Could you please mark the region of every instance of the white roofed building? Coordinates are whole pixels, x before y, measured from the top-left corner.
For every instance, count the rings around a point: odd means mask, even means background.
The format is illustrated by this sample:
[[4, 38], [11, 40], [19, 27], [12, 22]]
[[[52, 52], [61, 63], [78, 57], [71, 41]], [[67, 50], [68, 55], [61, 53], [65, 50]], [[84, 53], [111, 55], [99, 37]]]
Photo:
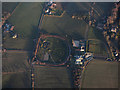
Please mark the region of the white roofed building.
[[75, 64], [82, 65], [84, 65], [84, 59], [82, 55], [81, 55], [76, 59]]

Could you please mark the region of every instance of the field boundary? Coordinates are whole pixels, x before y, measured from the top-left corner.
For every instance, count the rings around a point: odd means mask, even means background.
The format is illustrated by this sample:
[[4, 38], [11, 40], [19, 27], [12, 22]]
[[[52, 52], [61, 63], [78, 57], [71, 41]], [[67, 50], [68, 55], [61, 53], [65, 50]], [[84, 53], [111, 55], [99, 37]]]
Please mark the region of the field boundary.
[[22, 3], [23, 2], [19, 2], [19, 4], [17, 5], [9, 16], [8, 18], [12, 16], [16, 10]]
[[60, 18], [63, 17], [63, 16], [65, 12], [64, 10], [63, 12], [60, 16], [54, 15], [45, 15], [43, 16], [52, 17], [56, 17]]
[[[91, 61], [95, 60], [93, 59], [92, 59], [87, 62], [86, 63], [84, 67], [83, 66], [81, 76], [80, 80], [81, 78], [80, 82], [81, 80], [80, 84], [82, 87], [83, 79], [85, 79], [81, 77], [85, 77], [82, 75], [84, 74], [86, 69], [89, 63], [90, 65]], [[81, 86], [80, 88], [82, 88]]]
[[[26, 71], [17, 71], [15, 72], [2, 72], [2, 74], [12, 74], [19, 73], [28, 72]], [[30, 70], [29, 69], [29, 71], [30, 71]]]
[[107, 57], [111, 56], [110, 55], [110, 53], [109, 49], [105, 43], [98, 39], [88, 39], [88, 41], [97, 41], [102, 44], [104, 44], [106, 52], [107, 52]]
[[[41, 35], [39, 39], [38, 40], [38, 41], [34, 55], [33, 59], [32, 57], [32, 63], [35, 59], [39, 48], [40, 39], [42, 38], [53, 37], [58, 38], [63, 40], [67, 40], [66, 39], [60, 36], [54, 35]], [[40, 63], [40, 65], [44, 65], [53, 66], [58, 66], [65, 65], [65, 63], [69, 60], [71, 51], [70, 44], [69, 46], [68, 42], [66, 42], [68, 46], [69, 50], [69, 53], [66, 61], [63, 63], [55, 65], [52, 64]]]

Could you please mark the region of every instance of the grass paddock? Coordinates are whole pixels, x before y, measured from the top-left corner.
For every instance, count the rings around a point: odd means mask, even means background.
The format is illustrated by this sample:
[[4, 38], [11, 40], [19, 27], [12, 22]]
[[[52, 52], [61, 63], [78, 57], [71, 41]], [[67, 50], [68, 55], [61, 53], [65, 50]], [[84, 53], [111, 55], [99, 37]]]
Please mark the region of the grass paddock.
[[94, 60], [90, 62], [90, 63], [87, 67], [84, 73], [83, 74], [82, 84], [82, 88], [118, 88], [118, 63], [116, 62], [110, 62], [98, 59], [94, 59]]
[[11, 74], [7, 74], [2, 76], [2, 88], [31, 88], [31, 79], [30, 74], [31, 76], [30, 72], [22, 72], [24, 73], [21, 72], [19, 73]]
[[34, 67], [35, 69], [35, 88], [71, 88], [72, 87], [71, 83], [70, 79], [71, 81], [70, 71], [68, 70], [64, 67], [49, 67], [43, 66], [45, 67]]

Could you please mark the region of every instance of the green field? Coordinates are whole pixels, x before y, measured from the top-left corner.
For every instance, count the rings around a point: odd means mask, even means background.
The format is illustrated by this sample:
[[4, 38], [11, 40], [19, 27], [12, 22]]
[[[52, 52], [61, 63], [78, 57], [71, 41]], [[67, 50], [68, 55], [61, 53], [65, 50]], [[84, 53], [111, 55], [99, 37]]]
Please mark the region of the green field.
[[[88, 43], [87, 50], [88, 51], [92, 52], [96, 54], [100, 54], [106, 56], [107, 56], [107, 51], [108, 53], [107, 46], [106, 48], [107, 44], [102, 33], [102, 31], [95, 29], [97, 28], [89, 27], [88, 36], [87, 35], [88, 41], [87, 45]], [[106, 45], [105, 45], [105, 44], [106, 44]]]
[[95, 54], [100, 54], [106, 56], [107, 56], [107, 49], [103, 42], [95, 40], [89, 40], [88, 43], [88, 49], [89, 47], [88, 51], [91, 52], [93, 52]]
[[34, 67], [35, 71], [35, 88], [72, 88], [71, 76], [69, 75], [71, 75], [69, 70], [64, 67]]
[[66, 13], [62, 16], [64, 17], [51, 17], [45, 16], [43, 20], [42, 27], [41, 31], [47, 33], [51, 34], [60, 35], [64, 37], [67, 35], [68, 37], [72, 37], [74, 39], [83, 39], [84, 37], [86, 27], [86, 23], [83, 21], [76, 20], [71, 18], [73, 17], [71, 17]]
[[[83, 39], [85, 38], [86, 26], [87, 25], [85, 21], [82, 20], [72, 19], [72, 15], [76, 15], [79, 16], [84, 15], [82, 16], [87, 15], [88, 17], [88, 11], [89, 13], [90, 9], [92, 6], [94, 7], [95, 16], [96, 20], [102, 17], [107, 14], [107, 11], [112, 8], [110, 6], [114, 3], [96, 3], [94, 6], [93, 5], [93, 3], [83, 3], [79, 2], [81, 3], [76, 2], [70, 3], [72, 2], [67, 3], [67, 2], [65, 3], [61, 3], [62, 7], [65, 12], [66, 13], [62, 16], [64, 17], [51, 17], [45, 16], [43, 20], [41, 32], [47, 33], [50, 34], [55, 34], [60, 35], [64, 37], [67, 35], [69, 40], [70, 39], [72, 38], [75, 39]], [[102, 32], [98, 30], [95, 28], [90, 27], [89, 29], [88, 38], [91, 38], [103, 40]]]
[[10, 74], [6, 74], [2, 76], [2, 88], [31, 88], [31, 82], [30, 77], [31, 79], [30, 74], [30, 72], [24, 72], [22, 73], [21, 71], [20, 73]]
[[38, 25], [42, 10], [42, 4], [44, 3], [33, 3], [23, 2], [25, 3], [21, 3], [17, 8], [13, 14], [8, 20], [11, 24], [15, 25], [15, 29], [14, 31], [18, 34], [18, 38], [16, 39], [6, 39], [4, 42], [4, 47], [7, 48], [23, 49], [30, 50], [32, 49], [34, 44], [33, 39], [37, 39], [35, 38], [39, 36], [37, 36], [38, 34]]
[[3, 2], [2, 5], [2, 12], [8, 12], [12, 13], [12, 12], [19, 3], [15, 2], [8, 2], [10, 3], [6, 2]]
[[90, 2], [76, 2], [78, 3], [74, 2], [64, 2], [66, 3], [62, 3], [62, 5], [65, 11], [66, 9], [67, 11], [67, 12], [70, 16], [73, 15], [81, 15], [79, 16], [83, 15], [87, 15], [88, 17], [88, 12], [89, 12], [92, 6], [93, 6], [94, 10], [95, 13], [94, 14], [95, 19], [99, 20], [101, 16], [102, 17], [106, 15], [109, 15], [108, 11], [111, 10], [111, 9], [113, 5], [113, 3], [109, 2], [98, 2], [97, 4], [97, 2], [93, 5], [93, 1], [92, 3]]
[[27, 52], [22, 51], [24, 52], [16, 52], [8, 51], [5, 53], [3, 53], [2, 62], [2, 71], [5, 72], [14, 72], [25, 71], [30, 69], [30, 65], [28, 63], [28, 59], [29, 53]]
[[47, 44], [48, 42], [47, 48], [44, 48], [45, 45], [42, 44], [46, 44], [42, 42], [40, 43], [41, 45], [38, 51], [37, 56], [40, 61], [43, 60], [45, 53], [48, 53], [50, 56], [48, 60], [49, 63], [55, 63], [53, 64], [57, 63], [60, 63], [65, 62], [68, 56], [69, 49], [68, 48], [67, 44], [64, 40], [57, 38], [52, 37], [48, 37], [43, 40], [46, 41]]
[[[42, 7], [43, 3], [41, 2], [33, 3], [27, 2], [25, 2], [20, 4], [12, 15], [8, 20], [11, 24], [15, 25], [15, 29], [14, 31], [18, 34], [18, 38], [17, 39], [7, 38], [3, 40], [3, 48], [12, 49], [20, 49], [29, 50], [29, 51], [33, 50], [36, 43], [37, 42], [33, 39], [37, 39], [39, 37], [38, 28], [39, 19], [40, 19], [42, 11]], [[87, 24], [86, 22], [82, 20], [72, 19], [72, 15], [76, 14], [74, 13], [79, 11], [78, 16], [81, 12], [82, 15], [88, 15], [88, 11], [89, 11], [92, 4], [93, 3], [80, 3], [76, 2], [78, 3], [62, 3], [62, 7], [65, 12], [63, 16], [61, 17], [53, 17], [44, 16], [43, 21], [41, 25], [41, 32], [48, 34], [59, 35], [63, 37], [65, 37], [71, 41], [74, 39], [78, 40], [86, 38], [85, 37]], [[3, 87], [13, 88], [14, 87], [18, 88], [20, 87], [27, 88], [31, 86], [30, 74], [29, 69], [30, 71], [30, 66], [27, 61], [30, 57], [31, 53], [24, 51], [15, 51], [17, 52], [11, 51], [7, 51], [7, 53], [3, 53], [2, 66], [3, 64], [2, 68], [3, 72], [16, 72], [12, 74], [3, 74]], [[99, 60], [94, 60], [86, 70], [84, 74], [82, 87], [93, 87], [97, 88], [102, 87], [117, 87], [117, 65], [118, 64]], [[71, 74], [69, 70], [64, 67], [34, 67], [35, 71], [35, 88], [71, 88], [73, 84]], [[96, 42], [94, 40], [89, 42], [89, 51], [97, 54], [101, 54], [106, 55], [106, 50], [104, 44], [100, 42], [101, 41], [104, 41], [101, 32], [95, 29], [90, 27], [89, 30], [88, 35], [88, 39], [99, 39], [100, 41]], [[94, 8], [98, 11], [96, 12], [95, 13], [95, 18], [98, 19], [108, 13], [107, 11], [111, 8], [112, 3], [96, 3], [95, 7]], [[59, 45], [63, 47], [64, 43], [59, 43], [51, 46], [53, 50], [53, 56], [54, 54], [56, 60], [61, 58], [63, 59], [65, 54], [63, 53], [66, 53], [65, 48], [62, 48], [62, 54], [58, 53], [59, 49], [61, 53], [61, 48], [56, 49]], [[17, 3], [5, 3], [2, 9], [5, 11], [13, 12], [12, 11]], [[57, 40], [53, 40], [53, 44], [57, 42]], [[101, 15], [100, 17], [97, 12]], [[19, 72], [19, 71], [23, 71], [24, 72]], [[60, 56], [63, 55], [62, 57]]]
[[99, 59], [94, 59], [94, 60], [90, 62], [90, 63], [87, 67], [83, 75], [82, 80], [82, 88], [118, 88], [118, 63], [116, 62], [112, 62], [106, 61]]
[[29, 66], [27, 59], [28, 61], [29, 52], [23, 51], [7, 51], [7, 52], [2, 54], [2, 73], [3, 71], [2, 80], [2, 84], [3, 88], [29, 88], [31, 87], [30, 76], [31, 75], [30, 72], [30, 64]]
[[98, 39], [103, 42], [105, 42], [104, 35], [103, 37], [102, 31], [101, 31], [95, 28], [91, 27], [90, 26], [88, 33], [88, 39]]

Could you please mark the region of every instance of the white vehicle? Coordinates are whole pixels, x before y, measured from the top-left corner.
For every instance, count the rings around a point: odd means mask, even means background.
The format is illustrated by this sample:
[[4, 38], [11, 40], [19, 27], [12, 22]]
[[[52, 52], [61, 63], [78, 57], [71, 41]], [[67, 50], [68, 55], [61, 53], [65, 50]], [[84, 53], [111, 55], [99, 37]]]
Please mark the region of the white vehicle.
[[76, 61], [75, 64], [82, 65], [83, 65], [83, 62], [81, 61]]
[[85, 58], [85, 59], [89, 60], [93, 58], [93, 54], [91, 53], [86, 53]]
[[17, 34], [16, 34], [11, 38], [17, 38]]

